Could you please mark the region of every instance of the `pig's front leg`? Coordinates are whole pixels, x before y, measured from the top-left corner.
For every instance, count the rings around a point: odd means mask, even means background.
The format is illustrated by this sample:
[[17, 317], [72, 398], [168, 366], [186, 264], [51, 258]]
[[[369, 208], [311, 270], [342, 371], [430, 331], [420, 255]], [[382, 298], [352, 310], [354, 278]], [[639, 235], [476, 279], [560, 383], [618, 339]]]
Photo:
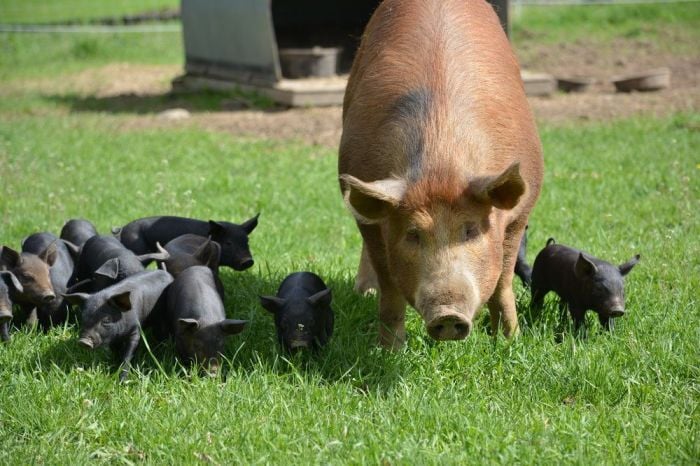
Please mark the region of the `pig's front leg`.
[[371, 265], [375, 272], [379, 287], [379, 343], [383, 348], [395, 350], [402, 348], [406, 341], [405, 316], [406, 301], [400, 291], [393, 282], [390, 277], [385, 251], [385, 247], [380, 227], [376, 225], [368, 225], [360, 224], [359, 226], [368, 255], [371, 261]]
[[[520, 244], [520, 241], [515, 241], [511, 239], [504, 243], [502, 272], [497, 284], [494, 292], [487, 304], [490, 312], [491, 328], [494, 337], [498, 336], [498, 327], [500, 322], [503, 326], [503, 333], [508, 338], [515, 336], [518, 332], [518, 324], [515, 297], [512, 286], [514, 274], [515, 265]], [[519, 234], [507, 231], [505, 235], [509, 238], [521, 238], [524, 231], [524, 226]]]
[[124, 382], [128, 374], [130, 368], [130, 364], [137, 347], [140, 341], [140, 334], [137, 332], [128, 336], [123, 348], [121, 368], [120, 371], [120, 382]]
[[614, 329], [614, 319], [613, 319], [608, 316], [604, 316], [600, 314], [598, 316], [601, 327], [608, 331], [613, 331]]
[[363, 240], [362, 251], [354, 288], [355, 292], [361, 295], [370, 295], [376, 293], [377, 287], [378, 287], [376, 274], [372, 265], [370, 257], [366, 245]]
[[584, 337], [586, 336], [585, 317], [585, 309], [575, 304], [569, 303], [569, 309], [573, 320], [574, 326], [574, 330], [577, 335]]

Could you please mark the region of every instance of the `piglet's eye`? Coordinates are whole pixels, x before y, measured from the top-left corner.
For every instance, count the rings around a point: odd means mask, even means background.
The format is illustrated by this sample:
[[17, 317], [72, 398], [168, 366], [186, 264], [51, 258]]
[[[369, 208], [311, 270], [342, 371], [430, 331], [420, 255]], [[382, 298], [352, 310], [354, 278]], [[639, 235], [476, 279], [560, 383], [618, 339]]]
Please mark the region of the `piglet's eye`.
[[406, 241], [414, 245], [419, 245], [421, 241], [420, 237], [420, 233], [418, 229], [416, 228], [409, 228], [406, 233]]
[[479, 234], [479, 229], [477, 225], [473, 224], [466, 224], [463, 228], [463, 241], [470, 241], [476, 238]]

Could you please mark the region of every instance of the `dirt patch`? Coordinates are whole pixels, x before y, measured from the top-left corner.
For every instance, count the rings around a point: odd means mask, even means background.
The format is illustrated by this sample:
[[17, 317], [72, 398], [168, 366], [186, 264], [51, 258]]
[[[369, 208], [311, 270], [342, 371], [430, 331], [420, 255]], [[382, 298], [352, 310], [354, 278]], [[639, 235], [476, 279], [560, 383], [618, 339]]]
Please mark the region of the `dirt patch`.
[[[10, 83], [0, 90], [0, 95], [31, 90], [40, 92], [68, 105], [71, 111], [96, 111], [120, 113], [130, 115], [122, 123], [122, 128], [167, 127], [194, 126], [244, 137], [252, 137], [281, 140], [298, 140], [310, 144], [337, 147], [341, 132], [341, 107], [297, 109], [246, 109], [248, 102], [232, 99], [208, 101], [202, 106], [188, 99], [169, 94], [171, 80], [181, 72], [180, 66], [113, 64], [80, 73], [64, 80], [49, 79]], [[596, 80], [590, 92], [579, 94], [558, 94], [544, 98], [532, 97], [530, 101], [538, 121], [545, 123], [566, 123], [584, 120], [604, 120], [641, 115], [663, 116], [682, 111], [700, 111], [700, 55], [681, 56], [665, 51], [664, 45], [642, 40], [620, 38], [605, 46], [579, 41], [572, 43], [548, 45], [529, 43], [520, 46], [518, 53], [523, 67], [530, 70], [547, 72], [559, 77], [588, 76]], [[610, 77], [666, 65], [672, 72], [671, 88], [659, 92], [623, 94], [615, 93]], [[174, 121], [160, 118], [156, 115], [166, 108], [184, 107], [191, 111], [191, 118]], [[668, 39], [678, 41], [683, 39], [673, 36]]]

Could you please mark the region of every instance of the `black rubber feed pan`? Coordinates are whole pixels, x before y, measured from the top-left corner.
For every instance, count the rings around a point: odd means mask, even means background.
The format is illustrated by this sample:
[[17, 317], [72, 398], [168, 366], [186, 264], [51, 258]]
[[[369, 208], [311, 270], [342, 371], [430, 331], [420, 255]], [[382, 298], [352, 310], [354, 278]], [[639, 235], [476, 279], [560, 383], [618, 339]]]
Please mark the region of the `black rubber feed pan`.
[[337, 71], [338, 61], [338, 57], [342, 51], [342, 47], [314, 47], [310, 48], [283, 48], [279, 50], [279, 55], [282, 74], [285, 78], [289, 78], [330, 77], [335, 75]]

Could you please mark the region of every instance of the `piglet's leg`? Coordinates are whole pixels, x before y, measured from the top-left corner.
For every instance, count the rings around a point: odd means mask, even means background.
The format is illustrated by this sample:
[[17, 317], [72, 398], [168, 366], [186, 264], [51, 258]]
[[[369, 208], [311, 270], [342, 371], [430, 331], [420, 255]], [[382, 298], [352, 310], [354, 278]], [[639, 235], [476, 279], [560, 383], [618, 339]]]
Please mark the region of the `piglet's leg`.
[[126, 379], [131, 365], [131, 361], [140, 341], [140, 333], [134, 333], [129, 335], [123, 349], [121, 369], [120, 370], [120, 382], [122, 382]]
[[608, 316], [604, 316], [599, 314], [598, 316], [601, 327], [605, 329], [606, 330], [610, 331], [614, 330], [614, 319], [612, 319]]
[[578, 306], [569, 303], [569, 309], [573, 320], [574, 326], [574, 330], [577, 335], [584, 337], [586, 336], [585, 319], [585, 309], [583, 309]]

